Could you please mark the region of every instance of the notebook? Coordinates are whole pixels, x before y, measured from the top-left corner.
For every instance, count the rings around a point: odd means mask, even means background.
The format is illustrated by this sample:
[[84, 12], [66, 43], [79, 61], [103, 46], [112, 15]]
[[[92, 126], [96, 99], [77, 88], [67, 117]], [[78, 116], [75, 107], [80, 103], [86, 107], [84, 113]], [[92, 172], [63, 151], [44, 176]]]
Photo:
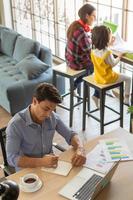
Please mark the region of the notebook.
[[119, 161], [115, 163], [105, 176], [93, 170], [83, 167], [83, 169], [71, 180], [59, 191], [59, 194], [71, 200], [93, 200], [98, 194], [110, 181], [120, 161]]
[[58, 164], [57, 168], [50, 168], [42, 167], [41, 170], [44, 171], [51, 173], [52, 173], [60, 175], [67, 176], [72, 168], [72, 164], [68, 162], [59, 160], [58, 163]]

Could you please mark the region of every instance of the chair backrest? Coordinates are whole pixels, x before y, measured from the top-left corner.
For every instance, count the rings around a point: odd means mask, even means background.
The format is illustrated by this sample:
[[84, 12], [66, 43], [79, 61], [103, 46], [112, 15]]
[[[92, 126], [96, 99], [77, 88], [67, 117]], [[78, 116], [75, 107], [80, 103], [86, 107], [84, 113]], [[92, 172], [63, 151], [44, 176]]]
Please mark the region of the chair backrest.
[[0, 141], [2, 153], [3, 159], [3, 164], [1, 166], [2, 170], [3, 169], [5, 176], [7, 176], [15, 172], [14, 168], [10, 166], [9, 165], [7, 161], [7, 158], [5, 145], [6, 141], [6, 132], [5, 134], [6, 127], [5, 127], [1, 129], [0, 130]]
[[3, 157], [4, 165], [8, 165], [6, 153], [5, 146], [5, 141], [6, 137], [5, 132], [6, 127], [5, 127], [1, 129], [0, 130], [0, 141], [2, 153]]

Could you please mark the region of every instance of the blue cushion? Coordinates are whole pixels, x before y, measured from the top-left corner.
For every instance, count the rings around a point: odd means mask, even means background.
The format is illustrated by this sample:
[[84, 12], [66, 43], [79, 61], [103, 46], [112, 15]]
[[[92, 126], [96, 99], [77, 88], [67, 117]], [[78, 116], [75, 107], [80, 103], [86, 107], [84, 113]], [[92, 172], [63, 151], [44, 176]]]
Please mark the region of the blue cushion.
[[18, 61], [20, 61], [28, 55], [32, 53], [38, 56], [40, 49], [40, 44], [38, 42], [34, 41], [31, 39], [26, 38], [22, 36], [19, 36], [16, 41], [15, 47], [13, 55], [13, 58], [17, 60]]
[[12, 56], [13, 54], [13, 52], [17, 36], [19, 36], [17, 35], [19, 34], [14, 31], [6, 29], [2, 29], [1, 32], [1, 47], [0, 51], [5, 54], [9, 56]]
[[40, 74], [47, 70], [50, 66], [47, 64], [38, 59], [35, 55], [31, 54], [30, 54], [22, 60], [18, 63], [17, 63], [16, 67], [20, 68], [19, 69], [24, 75], [27, 79], [34, 79], [38, 77], [39, 75], [40, 77]]

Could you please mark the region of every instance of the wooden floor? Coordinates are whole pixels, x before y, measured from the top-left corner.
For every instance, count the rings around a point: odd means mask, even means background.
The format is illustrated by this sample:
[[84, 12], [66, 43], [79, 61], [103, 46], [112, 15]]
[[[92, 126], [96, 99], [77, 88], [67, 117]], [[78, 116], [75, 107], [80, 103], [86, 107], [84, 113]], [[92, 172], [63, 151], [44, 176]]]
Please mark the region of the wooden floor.
[[[82, 131], [82, 105], [79, 105], [81, 106], [75, 108], [74, 111], [73, 125], [72, 129], [75, 130], [76, 134], [77, 132], [84, 143], [85, 142], [99, 135], [100, 130], [99, 123], [93, 119], [87, 116], [86, 119], [86, 130], [84, 131]], [[10, 114], [1, 107], [0, 108], [0, 127], [5, 127], [11, 117]], [[60, 116], [63, 121], [64, 121], [66, 125], [69, 125], [69, 112], [61, 108], [57, 107], [57, 112]], [[119, 102], [117, 99], [110, 97], [107, 96], [106, 100], [106, 104], [109, 105], [117, 110], [119, 110]], [[124, 130], [125, 128], [128, 132], [129, 130], [129, 114], [127, 114], [127, 106], [124, 106]], [[58, 143], [65, 147], [65, 148], [69, 148], [64, 139], [56, 133], [55, 136], [54, 140]], [[112, 124], [105, 127], [105, 134], [110, 131], [119, 127], [119, 122], [116, 122]], [[108, 121], [111, 119], [116, 117], [116, 114], [112, 113], [112, 111], [106, 110], [105, 118], [107, 122]], [[63, 102], [66, 106], [69, 102], [69, 97], [66, 97]], [[2, 156], [0, 151], [0, 164], [2, 161]], [[0, 171], [0, 177], [3, 177], [3, 174], [1, 170]], [[94, 108], [94, 104], [93, 101], [91, 105], [93, 109]], [[95, 114], [98, 116], [99, 115], [99, 111]]]
[[[92, 118], [86, 116], [86, 130], [84, 131], [82, 131], [82, 105], [78, 106], [80, 107], [75, 107], [74, 112], [73, 123], [73, 127], [72, 127], [80, 136], [85, 141], [90, 139], [98, 135], [99, 135], [100, 129], [99, 122], [98, 122]], [[118, 99], [107, 96], [106, 97], [106, 105], [107, 105], [113, 108], [118, 111], [119, 111], [119, 103]], [[61, 117], [66, 124], [69, 125], [69, 112], [61, 108], [57, 108], [57, 112]], [[118, 115], [106, 108], [105, 111], [105, 122], [107, 122], [118, 117]], [[128, 113], [127, 114], [127, 109], [128, 107], [124, 105], [124, 126], [123, 126], [128, 132], [129, 130], [129, 119], [130, 117]], [[107, 126], [105, 126], [105, 133], [109, 132], [110, 131], [119, 127], [120, 123], [119, 121], [117, 122], [116, 122]], [[66, 98], [63, 103], [66, 105], [69, 103], [69, 99]], [[91, 107], [92, 109], [96, 107], [95, 106], [92, 100], [91, 101]], [[94, 114], [97, 116], [99, 116], [99, 111]]]

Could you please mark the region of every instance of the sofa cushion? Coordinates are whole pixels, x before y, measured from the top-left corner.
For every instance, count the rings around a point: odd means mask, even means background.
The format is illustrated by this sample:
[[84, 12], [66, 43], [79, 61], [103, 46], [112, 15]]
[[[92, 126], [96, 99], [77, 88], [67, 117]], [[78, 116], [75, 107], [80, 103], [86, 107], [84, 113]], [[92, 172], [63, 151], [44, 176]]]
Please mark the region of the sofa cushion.
[[4, 54], [0, 53], [0, 63], [1, 65], [11, 63], [12, 61], [16, 63], [18, 62], [11, 57]]
[[15, 44], [18, 34], [19, 33], [14, 32], [16, 31], [6, 29], [2, 29], [1, 34], [1, 40], [0, 51], [5, 54], [9, 56], [12, 56], [13, 54], [13, 52]]
[[13, 55], [14, 59], [17, 59], [15, 60], [20, 61], [27, 56], [27, 55], [32, 53], [36, 55], [37, 57], [38, 55], [40, 50], [40, 46], [39, 42], [34, 41], [31, 39], [26, 38], [22, 36], [19, 36], [16, 41], [15, 47]]
[[24, 75], [27, 79], [34, 79], [38, 77], [38, 76], [49, 68], [49, 65], [45, 63], [38, 59], [35, 55], [31, 54], [30, 54], [22, 60], [18, 63], [17, 63], [16, 67], [20, 68], [19, 69]]

